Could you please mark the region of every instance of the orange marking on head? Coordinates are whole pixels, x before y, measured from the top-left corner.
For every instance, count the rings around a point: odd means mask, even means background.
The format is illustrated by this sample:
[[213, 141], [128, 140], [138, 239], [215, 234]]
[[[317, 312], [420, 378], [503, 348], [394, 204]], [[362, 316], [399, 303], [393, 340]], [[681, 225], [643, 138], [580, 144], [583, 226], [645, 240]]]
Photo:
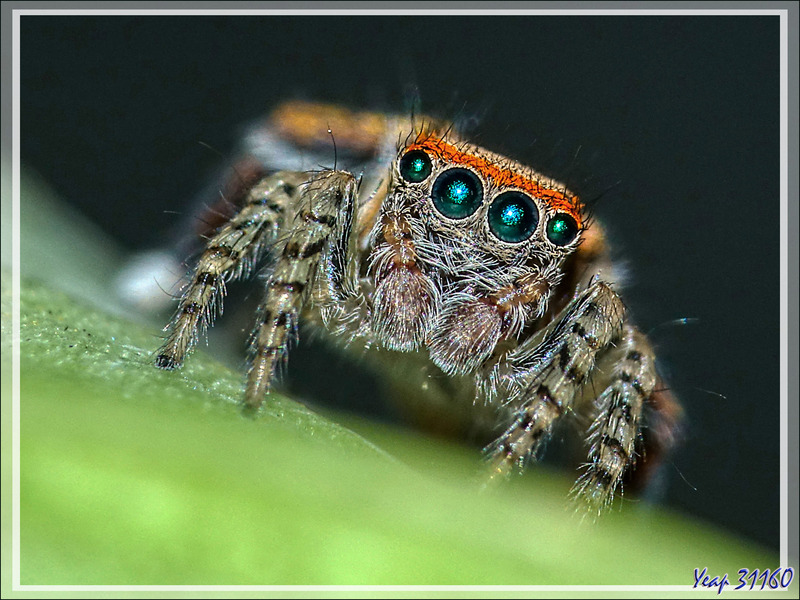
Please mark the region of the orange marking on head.
[[537, 180], [531, 179], [518, 172], [498, 165], [482, 157], [460, 150], [455, 146], [437, 138], [419, 136], [416, 141], [407, 147], [407, 151], [416, 150], [423, 150], [438, 158], [457, 164], [471, 167], [484, 177], [493, 180], [497, 185], [505, 187], [515, 187], [527, 192], [533, 197], [540, 199], [555, 211], [567, 213], [575, 219], [579, 228], [582, 227], [582, 214], [583, 204], [577, 196], [569, 196], [559, 190], [542, 186]]

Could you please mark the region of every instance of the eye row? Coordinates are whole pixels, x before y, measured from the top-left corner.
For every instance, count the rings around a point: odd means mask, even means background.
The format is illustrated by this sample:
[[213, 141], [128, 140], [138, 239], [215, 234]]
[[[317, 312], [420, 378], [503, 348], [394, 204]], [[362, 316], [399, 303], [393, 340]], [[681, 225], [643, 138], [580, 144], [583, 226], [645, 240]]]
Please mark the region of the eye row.
[[[531, 237], [539, 224], [539, 210], [532, 198], [523, 192], [509, 191], [497, 195], [492, 201], [488, 210], [489, 229], [500, 240], [511, 243], [523, 242]], [[462, 168], [450, 168], [440, 173], [435, 179], [431, 188], [431, 198], [438, 211], [446, 217], [453, 219], [463, 219], [473, 214], [482, 203], [484, 194], [482, 182], [472, 171]], [[430, 158], [423, 150], [412, 150], [404, 155], [399, 162], [400, 175], [409, 183], [422, 183], [432, 174], [432, 163]], [[545, 230], [548, 240], [558, 246], [566, 246], [574, 240], [578, 233], [577, 223], [570, 214], [558, 213], [549, 218]]]

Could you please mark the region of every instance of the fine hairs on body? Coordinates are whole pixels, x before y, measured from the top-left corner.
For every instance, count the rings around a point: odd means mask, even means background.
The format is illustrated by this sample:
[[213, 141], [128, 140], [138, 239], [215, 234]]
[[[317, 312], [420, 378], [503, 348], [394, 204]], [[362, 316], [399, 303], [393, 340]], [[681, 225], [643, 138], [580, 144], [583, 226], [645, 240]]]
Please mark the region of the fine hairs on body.
[[[602, 512], [633, 473], [644, 474], [672, 444], [682, 411], [658, 376], [652, 344], [631, 322], [618, 292], [602, 227], [587, 217], [583, 201], [563, 184], [517, 162], [465, 141], [451, 125], [426, 118], [359, 112], [324, 104], [288, 101], [250, 132], [236, 168], [236, 181], [222, 195], [235, 206], [232, 216], [208, 233], [206, 246], [196, 262], [154, 364], [161, 369], [178, 369], [219, 310], [227, 281], [248, 276], [266, 263], [263, 297], [251, 340], [246, 389], [242, 402], [245, 412], [254, 416], [267, 398], [279, 366], [286, 361], [302, 320], [352, 347], [405, 358], [427, 380], [475, 405], [489, 408], [499, 433], [486, 450], [489, 479], [501, 479], [536, 458], [559, 420], [577, 418], [584, 426], [588, 449], [585, 468], [572, 491], [594, 512]], [[348, 170], [309, 165], [323, 150], [330, 151], [331, 133], [337, 146], [337, 163], [349, 161]]]

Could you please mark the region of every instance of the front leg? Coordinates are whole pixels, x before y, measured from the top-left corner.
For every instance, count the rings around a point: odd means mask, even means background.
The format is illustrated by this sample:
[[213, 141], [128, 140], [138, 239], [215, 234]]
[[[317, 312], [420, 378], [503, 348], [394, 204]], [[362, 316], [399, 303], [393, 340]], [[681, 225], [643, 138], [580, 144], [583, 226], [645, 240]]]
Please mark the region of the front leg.
[[595, 281], [589, 288], [572, 301], [561, 318], [540, 344], [523, 342], [506, 357], [506, 376], [512, 387], [521, 390], [513, 423], [487, 451], [490, 455], [492, 479], [504, 477], [516, 466], [523, 466], [528, 459], [535, 457], [560, 417], [572, 411], [576, 397], [593, 371], [597, 355], [616, 341], [621, 333], [624, 316], [624, 307], [618, 295], [603, 281]]
[[331, 260], [321, 261], [323, 254], [329, 258], [350, 234], [356, 200], [357, 182], [352, 174], [341, 171], [323, 171], [302, 185], [285, 224], [286, 234], [281, 236], [276, 247], [276, 262], [267, 279], [265, 297], [260, 308], [260, 317], [253, 336], [245, 399], [245, 411], [254, 412], [262, 405], [278, 365], [286, 358], [289, 345], [296, 336], [299, 316], [309, 300], [319, 272]]
[[641, 447], [641, 425], [645, 402], [652, 396], [658, 379], [653, 351], [644, 335], [632, 327], [626, 326], [612, 358], [614, 365], [608, 385], [596, 400], [597, 415], [589, 430], [591, 445], [586, 473], [580, 478], [573, 489], [574, 494], [585, 499], [591, 507], [600, 512], [611, 503], [615, 491], [622, 481], [626, 473], [636, 465], [638, 452]]

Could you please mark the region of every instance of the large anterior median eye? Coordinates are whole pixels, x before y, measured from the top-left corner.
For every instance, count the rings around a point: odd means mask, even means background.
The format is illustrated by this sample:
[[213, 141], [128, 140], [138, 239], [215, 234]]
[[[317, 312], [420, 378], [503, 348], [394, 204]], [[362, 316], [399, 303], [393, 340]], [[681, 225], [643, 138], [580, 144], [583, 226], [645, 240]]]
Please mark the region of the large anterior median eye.
[[558, 246], [566, 246], [574, 240], [578, 233], [578, 227], [574, 218], [567, 214], [563, 213], [558, 213], [551, 218], [547, 224], [546, 230], [547, 238], [554, 244]]
[[481, 181], [472, 171], [461, 168], [453, 168], [443, 172], [436, 178], [431, 191], [431, 197], [435, 206], [444, 216], [455, 219], [466, 218], [475, 212], [480, 205], [483, 197], [483, 189]]
[[493, 234], [503, 241], [514, 243], [521, 242], [529, 238], [535, 230], [539, 221], [539, 216], [537, 207], [533, 200], [527, 195], [517, 191], [510, 191], [498, 195], [492, 202], [488, 211], [488, 219], [489, 227]]
[[402, 178], [411, 183], [418, 183], [423, 181], [431, 174], [432, 168], [432, 164], [430, 158], [424, 151], [418, 150], [412, 150], [404, 155], [400, 161], [399, 166], [399, 170]]

